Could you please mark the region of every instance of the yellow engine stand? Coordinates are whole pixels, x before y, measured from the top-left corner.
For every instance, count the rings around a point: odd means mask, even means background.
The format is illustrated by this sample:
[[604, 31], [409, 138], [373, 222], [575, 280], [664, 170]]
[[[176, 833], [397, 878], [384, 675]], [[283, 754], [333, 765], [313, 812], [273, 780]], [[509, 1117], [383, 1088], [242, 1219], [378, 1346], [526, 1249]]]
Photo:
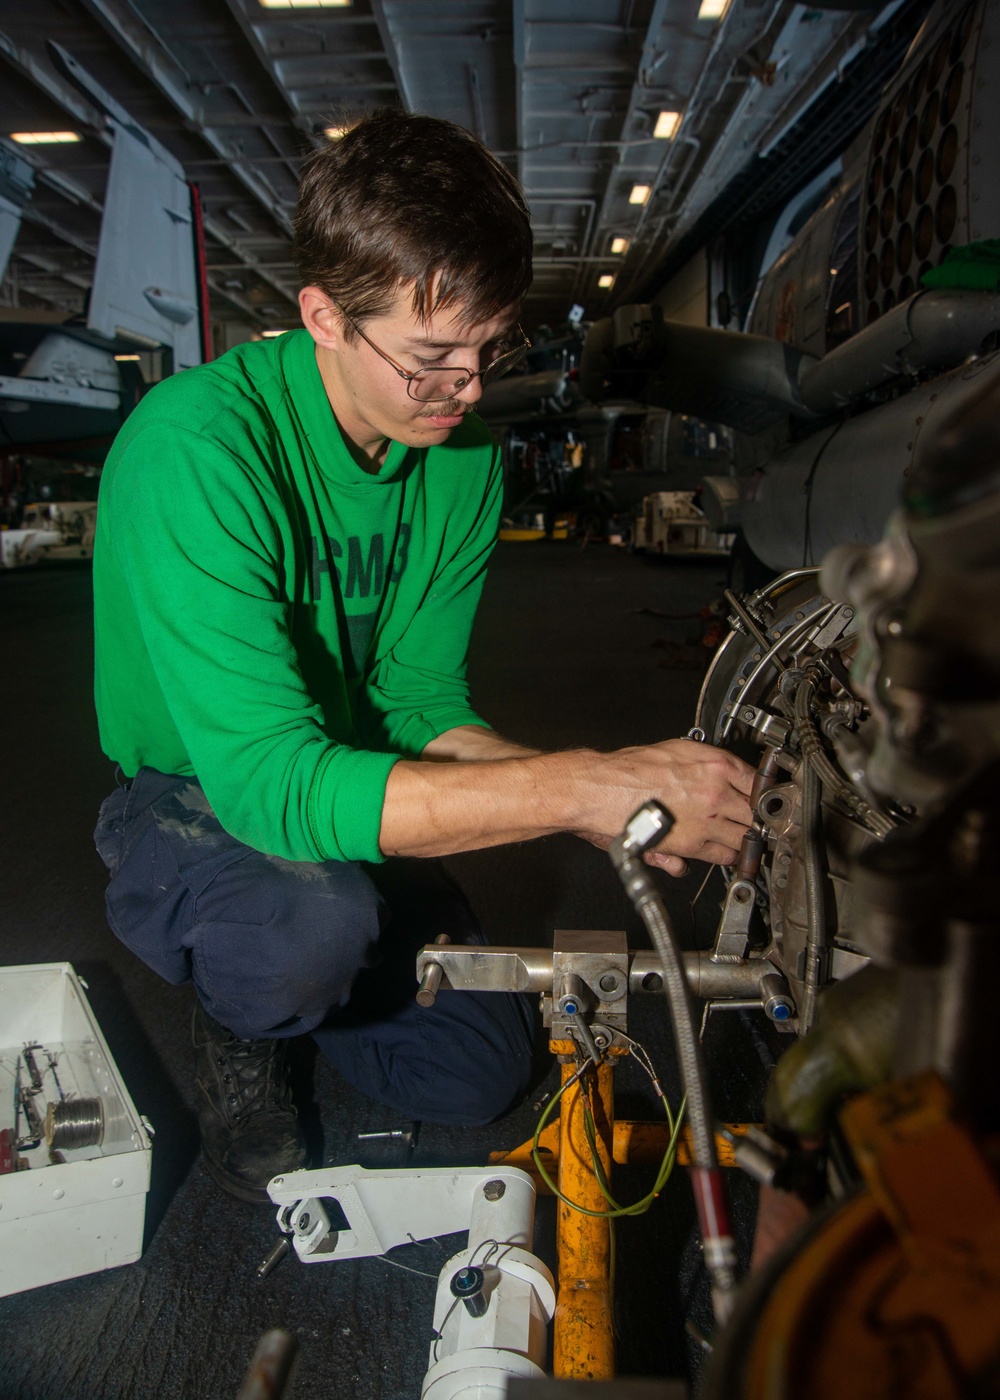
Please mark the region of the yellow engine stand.
[[[553, 1336], [553, 1372], [557, 1379], [608, 1379], [615, 1375], [613, 1316], [610, 1277], [610, 1221], [583, 1214], [560, 1201], [558, 1205], [557, 1299]], [[583, 1126], [582, 1084], [579, 1080], [565, 1092], [561, 1104], [557, 1184], [562, 1195], [588, 1209], [603, 1212], [608, 1205], [599, 1188]], [[613, 1068], [606, 1062], [595, 1070], [591, 1106], [597, 1129], [598, 1151], [606, 1174], [610, 1177], [613, 1116]], [[561, 1065], [563, 1083], [575, 1073], [574, 1064]]]
[[[615, 1373], [614, 1330], [610, 1270], [610, 1221], [575, 1209], [559, 1201], [557, 1219], [557, 1300], [553, 1333], [553, 1372], [556, 1379], [611, 1379]], [[539, 1151], [556, 1180], [561, 1195], [585, 1208], [603, 1214], [609, 1207], [597, 1181], [583, 1124], [583, 1085], [579, 1080], [563, 1093], [559, 1117], [545, 1127], [539, 1138]], [[667, 1124], [614, 1120], [613, 1067], [607, 1060], [593, 1071], [591, 1099], [599, 1154], [606, 1176], [610, 1179], [612, 1163], [661, 1162], [671, 1137]], [[535, 1168], [532, 1139], [510, 1151], [490, 1153], [490, 1164], [516, 1166], [532, 1174], [540, 1192], [549, 1190]], [[564, 1085], [577, 1071], [572, 1041], [550, 1041], [550, 1050], [561, 1058], [561, 1081]], [[735, 1166], [731, 1142], [720, 1135], [716, 1138], [720, 1165]], [[678, 1144], [677, 1163], [688, 1164], [691, 1160], [690, 1138], [686, 1128]], [[746, 1134], [747, 1124], [726, 1125], [733, 1135]], [[608, 1055], [621, 1056], [628, 1051], [612, 1048]]]

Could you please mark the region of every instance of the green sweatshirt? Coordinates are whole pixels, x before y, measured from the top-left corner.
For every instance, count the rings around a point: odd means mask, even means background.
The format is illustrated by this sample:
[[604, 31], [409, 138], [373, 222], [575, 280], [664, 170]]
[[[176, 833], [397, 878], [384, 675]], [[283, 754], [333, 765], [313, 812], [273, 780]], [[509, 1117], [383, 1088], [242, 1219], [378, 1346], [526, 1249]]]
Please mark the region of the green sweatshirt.
[[470, 707], [465, 671], [469, 634], [498, 525], [501, 489], [499, 455], [486, 425], [470, 415], [443, 446], [415, 450], [393, 442], [377, 475], [358, 467], [343, 442], [321, 381], [310, 336], [300, 330], [274, 340], [238, 347], [212, 364], [182, 372], [153, 389], [131, 415], [115, 443], [102, 475], [94, 564], [97, 706], [103, 750], [131, 777], [143, 766], [197, 778], [224, 828], [247, 845], [291, 860], [379, 860], [378, 837], [387, 776], [398, 756], [416, 757], [435, 736], [461, 724], [484, 724]]

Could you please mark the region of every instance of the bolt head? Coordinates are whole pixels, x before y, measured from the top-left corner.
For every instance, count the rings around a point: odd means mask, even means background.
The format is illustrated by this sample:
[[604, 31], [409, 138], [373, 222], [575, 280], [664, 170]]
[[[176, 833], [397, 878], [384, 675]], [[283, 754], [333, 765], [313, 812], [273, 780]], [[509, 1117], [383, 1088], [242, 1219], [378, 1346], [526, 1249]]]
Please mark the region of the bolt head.
[[483, 1188], [484, 1198], [491, 1202], [495, 1202], [501, 1199], [505, 1193], [506, 1189], [505, 1183], [501, 1180], [494, 1179], [486, 1183]]

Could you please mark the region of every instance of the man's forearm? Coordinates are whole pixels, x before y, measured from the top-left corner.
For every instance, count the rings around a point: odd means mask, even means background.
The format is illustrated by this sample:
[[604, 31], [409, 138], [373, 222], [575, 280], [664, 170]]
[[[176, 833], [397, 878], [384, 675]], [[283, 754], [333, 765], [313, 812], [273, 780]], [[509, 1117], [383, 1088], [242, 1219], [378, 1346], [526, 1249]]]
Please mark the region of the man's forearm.
[[475, 726], [461, 726], [432, 743], [421, 760], [399, 760], [388, 776], [382, 815], [379, 846], [384, 855], [437, 856], [530, 839], [558, 832], [574, 832], [605, 847], [618, 834], [637, 807], [651, 797], [664, 803], [677, 820], [655, 863], [676, 871], [681, 856], [731, 863], [752, 817], [747, 799], [754, 771], [736, 757], [713, 747], [681, 739], [604, 753], [581, 749], [557, 753], [525, 753], [484, 729], [479, 735], [467, 733]]
[[432, 740], [422, 751], [421, 759], [437, 762], [476, 762], [537, 756], [541, 751], [516, 744], [504, 739], [493, 730], [483, 726], [470, 724], [455, 727]]
[[577, 776], [583, 754], [533, 755], [526, 757], [508, 756], [452, 761], [399, 761], [388, 775], [379, 845], [384, 855], [437, 856], [531, 839], [571, 828], [576, 807]]

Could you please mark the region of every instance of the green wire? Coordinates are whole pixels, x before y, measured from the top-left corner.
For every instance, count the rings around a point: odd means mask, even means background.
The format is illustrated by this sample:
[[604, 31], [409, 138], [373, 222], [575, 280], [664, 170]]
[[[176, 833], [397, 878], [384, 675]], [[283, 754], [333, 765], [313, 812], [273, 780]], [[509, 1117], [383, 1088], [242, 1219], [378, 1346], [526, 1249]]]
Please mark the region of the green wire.
[[[591, 1209], [571, 1200], [560, 1191], [542, 1162], [539, 1147], [539, 1139], [553, 1112], [565, 1092], [575, 1080], [567, 1080], [554, 1095], [540, 1116], [534, 1135], [531, 1154], [537, 1171], [551, 1192], [566, 1206], [588, 1216], [611, 1221], [624, 1216], [637, 1216], [646, 1212], [660, 1193], [671, 1175], [676, 1159], [676, 1153], [686, 1105], [686, 1097], [682, 1102], [675, 1120], [666, 1097], [661, 1092], [658, 1096], [663, 1104], [670, 1133], [670, 1137], [653, 1186], [648, 1194], [633, 1204], [622, 1206], [612, 1196], [596, 1142], [596, 1127], [588, 1100], [584, 1104], [584, 1127], [599, 1188], [611, 1209], [604, 1211]], [[611, 1234], [612, 1255], [614, 1250], [614, 1233], [612, 1229]]]

